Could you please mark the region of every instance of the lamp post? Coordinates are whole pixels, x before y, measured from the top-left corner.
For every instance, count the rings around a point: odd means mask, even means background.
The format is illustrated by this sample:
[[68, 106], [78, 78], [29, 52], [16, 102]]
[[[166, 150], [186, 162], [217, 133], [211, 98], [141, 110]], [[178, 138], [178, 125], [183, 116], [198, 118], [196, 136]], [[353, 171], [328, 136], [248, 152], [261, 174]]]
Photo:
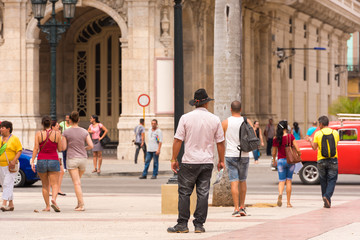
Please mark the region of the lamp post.
[[[181, 5], [182, 0], [174, 0], [175, 5], [174, 6], [174, 131], [176, 132], [177, 127], [180, 119], [184, 112], [184, 93], [183, 70], [183, 37], [182, 14], [182, 3]], [[184, 145], [183, 143], [177, 158], [179, 163], [181, 164], [181, 159], [183, 155], [184, 151]], [[168, 180], [168, 184], [177, 184], [177, 174], [173, 174], [175, 175]]]
[[[55, 5], [58, 0], [31, 0], [34, 18], [38, 20], [38, 24], [37, 25], [41, 31], [47, 34], [47, 38], [49, 42], [50, 46], [51, 62], [51, 80], [50, 103], [50, 116], [52, 120], [56, 120], [56, 58], [56, 48], [62, 34], [69, 28], [70, 24], [70, 20], [74, 17], [77, 0], [62, 0], [63, 7], [64, 17], [68, 21], [61, 23], [56, 20]], [[52, 4], [52, 12], [50, 20], [43, 24], [40, 23], [41, 19], [44, 18], [45, 13], [46, 5], [48, 1]]]

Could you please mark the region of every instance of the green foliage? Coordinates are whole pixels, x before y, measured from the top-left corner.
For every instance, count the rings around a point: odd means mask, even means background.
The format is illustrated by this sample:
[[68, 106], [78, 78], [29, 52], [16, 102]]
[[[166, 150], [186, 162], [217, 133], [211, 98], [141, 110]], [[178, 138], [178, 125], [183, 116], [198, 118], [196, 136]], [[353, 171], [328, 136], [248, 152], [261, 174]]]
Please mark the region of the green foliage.
[[329, 108], [329, 114], [337, 116], [335, 115], [339, 113], [356, 114], [360, 114], [360, 101], [358, 98], [352, 99], [351, 99], [347, 97], [340, 97], [335, 101], [333, 102]]

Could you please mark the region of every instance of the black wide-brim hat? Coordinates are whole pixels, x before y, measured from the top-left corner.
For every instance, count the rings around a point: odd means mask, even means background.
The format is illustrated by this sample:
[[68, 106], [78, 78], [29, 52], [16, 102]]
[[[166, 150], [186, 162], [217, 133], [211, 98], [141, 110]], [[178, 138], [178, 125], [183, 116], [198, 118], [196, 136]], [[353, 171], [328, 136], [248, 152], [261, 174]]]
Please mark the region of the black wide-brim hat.
[[194, 94], [194, 99], [190, 100], [189, 103], [192, 106], [199, 106], [211, 101], [215, 100], [213, 99], [208, 97], [208, 94], [207, 94], [205, 89], [201, 88], [202, 89], [198, 89]]

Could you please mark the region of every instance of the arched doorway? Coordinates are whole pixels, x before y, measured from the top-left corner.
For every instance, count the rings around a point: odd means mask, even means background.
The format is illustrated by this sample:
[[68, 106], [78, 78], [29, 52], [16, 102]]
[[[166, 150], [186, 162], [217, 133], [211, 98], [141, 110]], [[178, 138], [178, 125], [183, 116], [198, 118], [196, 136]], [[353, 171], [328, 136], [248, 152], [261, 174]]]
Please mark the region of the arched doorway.
[[[66, 33], [62, 37], [57, 48], [57, 117], [59, 121], [63, 120], [65, 114], [69, 113], [74, 110], [80, 111], [80, 125], [86, 129], [89, 125], [89, 119], [91, 115], [98, 115], [101, 122], [108, 128], [110, 137], [116, 142], [118, 138], [118, 132], [116, 126], [122, 110], [121, 103], [121, 48], [119, 40], [121, 36], [120, 28], [117, 24], [110, 16], [99, 10], [89, 7], [77, 8], [75, 17], [72, 24]], [[49, 78], [50, 74], [49, 51], [49, 44], [44, 33], [40, 33], [41, 42], [40, 47], [39, 90], [42, 94], [40, 101], [40, 115], [49, 114], [50, 85]], [[61, 19], [62, 13], [61, 11], [57, 13], [57, 18]]]
[[77, 32], [74, 39], [75, 48], [74, 49], [74, 108], [79, 112], [82, 122], [87, 123], [91, 115], [97, 115], [101, 121], [109, 130], [111, 139], [117, 139], [118, 133], [116, 126], [119, 116], [122, 112], [121, 97], [121, 49], [119, 41], [120, 35], [120, 31], [118, 27], [111, 17], [104, 15], [95, 17], [82, 26]]

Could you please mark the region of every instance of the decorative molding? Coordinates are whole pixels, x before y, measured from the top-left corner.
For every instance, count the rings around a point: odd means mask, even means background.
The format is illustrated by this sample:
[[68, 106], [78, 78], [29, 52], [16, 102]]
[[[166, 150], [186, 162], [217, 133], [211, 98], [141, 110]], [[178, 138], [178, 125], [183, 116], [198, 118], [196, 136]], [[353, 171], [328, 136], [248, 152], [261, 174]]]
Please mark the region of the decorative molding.
[[119, 13], [122, 18], [127, 22], [127, 1], [123, 0], [97, 0], [107, 5], [112, 8]]
[[171, 44], [172, 40], [170, 33], [170, 5], [170, 0], [162, 0], [161, 4], [160, 5], [160, 18], [161, 16], [160, 25], [160, 42], [164, 45], [165, 49], [165, 56], [168, 56], [168, 49]]

